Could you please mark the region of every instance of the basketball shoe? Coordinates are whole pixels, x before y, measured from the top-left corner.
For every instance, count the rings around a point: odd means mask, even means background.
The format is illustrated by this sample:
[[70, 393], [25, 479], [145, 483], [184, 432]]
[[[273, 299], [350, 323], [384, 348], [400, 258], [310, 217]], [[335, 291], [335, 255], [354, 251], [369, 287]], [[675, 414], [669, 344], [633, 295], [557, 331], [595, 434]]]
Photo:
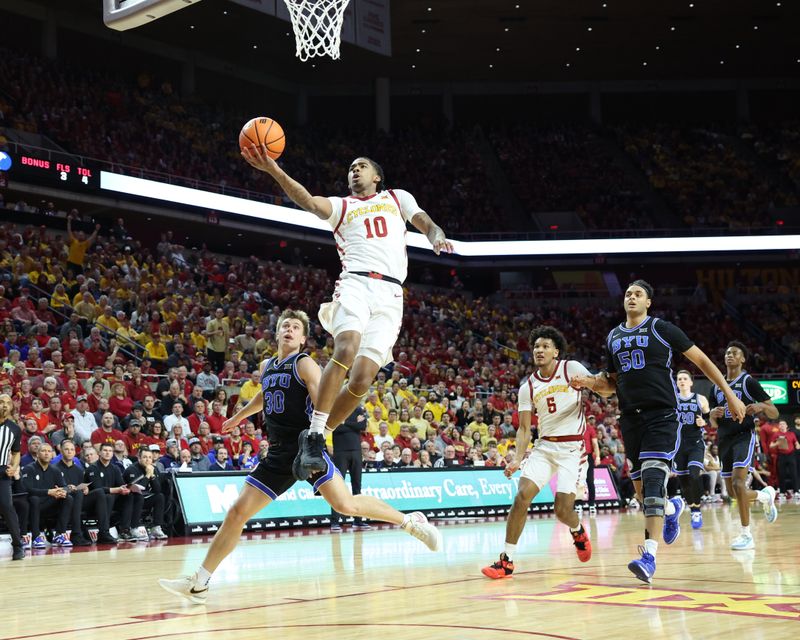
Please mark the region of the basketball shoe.
[[514, 570], [514, 564], [505, 553], [501, 553], [499, 560], [491, 565], [481, 569], [481, 572], [486, 576], [492, 579], [499, 579], [511, 577]]
[[[308, 430], [304, 430], [301, 434], [299, 441], [300, 448], [299, 455], [299, 467], [302, 472], [307, 474], [305, 479], [317, 472], [322, 472], [326, 470], [326, 462], [323, 456], [325, 445], [324, 435], [320, 433], [313, 433]], [[306, 437], [302, 437], [304, 433]]]
[[405, 516], [401, 528], [409, 534], [423, 542], [431, 551], [438, 551], [441, 546], [441, 533], [433, 525], [429, 523], [426, 516], [420, 512], [413, 512]]
[[767, 486], [759, 492], [758, 500], [760, 501], [768, 523], [773, 523], [777, 520], [778, 512], [775, 502], [776, 492], [774, 488], [770, 486]]
[[578, 532], [570, 532], [572, 536], [577, 555], [581, 562], [587, 562], [590, 560], [592, 553], [592, 548], [590, 540], [587, 533], [582, 525]]
[[628, 565], [628, 569], [640, 580], [648, 584], [652, 583], [652, 578], [656, 569], [656, 561], [654, 556], [646, 551], [644, 547], [640, 545], [638, 549], [641, 554], [641, 558], [631, 561]]
[[731, 544], [731, 550], [749, 550], [755, 548], [754, 540], [751, 534], [742, 533], [733, 540]]
[[702, 528], [703, 522], [702, 514], [699, 510], [691, 512], [691, 525], [693, 529], [698, 529]]
[[681, 497], [677, 496], [670, 499], [675, 508], [673, 515], [664, 515], [663, 536], [664, 543], [668, 545], [673, 543], [678, 537], [681, 531], [679, 519], [685, 507], [685, 503]]
[[207, 598], [208, 586], [200, 587], [197, 578], [197, 574], [180, 578], [175, 580], [159, 579], [158, 582], [161, 587], [172, 594], [184, 597], [194, 604], [204, 604]]

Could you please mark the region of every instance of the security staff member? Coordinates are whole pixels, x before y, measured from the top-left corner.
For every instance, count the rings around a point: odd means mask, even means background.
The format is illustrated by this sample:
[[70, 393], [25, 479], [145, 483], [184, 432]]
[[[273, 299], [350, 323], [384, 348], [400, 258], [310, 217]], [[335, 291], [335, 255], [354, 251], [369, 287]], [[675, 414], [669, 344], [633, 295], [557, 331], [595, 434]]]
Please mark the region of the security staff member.
[[103, 443], [100, 448], [98, 461], [87, 468], [84, 480], [89, 484], [93, 491], [102, 491], [106, 506], [107, 516], [105, 522], [99, 522], [99, 530], [97, 540], [98, 544], [115, 544], [120, 541], [109, 533], [110, 518], [115, 506], [120, 511], [130, 492], [129, 488], [125, 486], [120, 467], [112, 462], [114, 455], [113, 445], [109, 443]]
[[100, 530], [108, 531], [108, 514], [104, 491], [93, 487], [88, 483], [85, 477], [85, 469], [77, 465], [75, 458], [76, 449], [73, 441], [69, 439], [64, 439], [61, 444], [61, 460], [54, 465], [63, 472], [67, 485], [67, 490], [73, 499], [71, 518], [71, 540], [74, 546], [91, 546], [91, 540], [83, 536], [82, 519], [82, 512], [93, 508]]
[[[368, 420], [366, 409], [362, 406], [358, 406], [342, 425], [333, 431], [333, 461], [344, 479], [349, 470], [351, 487], [353, 495], [359, 495], [361, 491], [362, 459], [361, 450], [361, 433], [367, 428]], [[332, 509], [331, 514], [331, 532], [341, 531], [340, 514]], [[367, 530], [371, 527], [360, 518], [356, 517], [353, 524], [353, 530]]]
[[23, 468], [21, 480], [24, 488], [29, 495], [30, 512], [29, 516], [34, 549], [42, 549], [47, 547], [47, 542], [40, 530], [40, 519], [42, 514], [53, 512], [58, 516], [53, 541], [56, 546], [71, 547], [72, 543], [66, 535], [66, 530], [73, 506], [73, 498], [67, 491], [65, 478], [61, 470], [49, 464], [53, 457], [53, 447], [48, 443], [44, 443], [40, 448], [35, 461]]
[[25, 556], [21, 538], [19, 523], [12, 496], [12, 483], [14, 476], [18, 473], [21, 447], [21, 428], [10, 419], [13, 408], [12, 398], [7, 394], [0, 394], [0, 515], [11, 535], [13, 551], [12, 560], [22, 560]]

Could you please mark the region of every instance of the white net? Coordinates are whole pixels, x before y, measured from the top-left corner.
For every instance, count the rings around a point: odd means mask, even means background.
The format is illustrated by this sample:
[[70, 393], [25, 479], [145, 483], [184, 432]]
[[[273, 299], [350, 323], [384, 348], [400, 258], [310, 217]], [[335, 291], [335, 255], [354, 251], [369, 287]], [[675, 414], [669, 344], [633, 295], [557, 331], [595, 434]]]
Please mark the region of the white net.
[[329, 56], [333, 59], [339, 59], [340, 53], [341, 35], [345, 10], [350, 0], [284, 0], [290, 14], [291, 20], [296, 41], [296, 56], [304, 61], [316, 56]]

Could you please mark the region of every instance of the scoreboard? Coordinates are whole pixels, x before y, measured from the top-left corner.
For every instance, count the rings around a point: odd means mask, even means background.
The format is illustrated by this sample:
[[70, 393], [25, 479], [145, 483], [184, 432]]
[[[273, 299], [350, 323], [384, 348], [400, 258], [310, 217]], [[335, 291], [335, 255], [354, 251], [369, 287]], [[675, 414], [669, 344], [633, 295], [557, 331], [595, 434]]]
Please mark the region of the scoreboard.
[[6, 153], [7, 158], [4, 164], [9, 179], [23, 181], [27, 181], [43, 185], [80, 190], [100, 190], [100, 168], [84, 162], [78, 157], [51, 151], [30, 152]]

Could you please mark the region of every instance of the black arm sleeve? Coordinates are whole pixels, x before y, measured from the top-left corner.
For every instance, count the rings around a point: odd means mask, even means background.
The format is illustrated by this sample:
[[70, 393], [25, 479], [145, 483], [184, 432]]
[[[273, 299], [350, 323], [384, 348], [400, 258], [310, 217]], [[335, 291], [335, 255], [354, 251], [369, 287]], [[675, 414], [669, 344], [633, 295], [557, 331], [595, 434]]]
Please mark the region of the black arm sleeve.
[[694, 343], [682, 330], [675, 325], [662, 319], [658, 319], [653, 325], [658, 334], [664, 339], [675, 352], [680, 353], [684, 353], [692, 347]]
[[745, 384], [746, 393], [757, 402], [763, 402], [771, 400], [771, 398], [763, 388], [758, 381], [751, 376], [748, 375]]

